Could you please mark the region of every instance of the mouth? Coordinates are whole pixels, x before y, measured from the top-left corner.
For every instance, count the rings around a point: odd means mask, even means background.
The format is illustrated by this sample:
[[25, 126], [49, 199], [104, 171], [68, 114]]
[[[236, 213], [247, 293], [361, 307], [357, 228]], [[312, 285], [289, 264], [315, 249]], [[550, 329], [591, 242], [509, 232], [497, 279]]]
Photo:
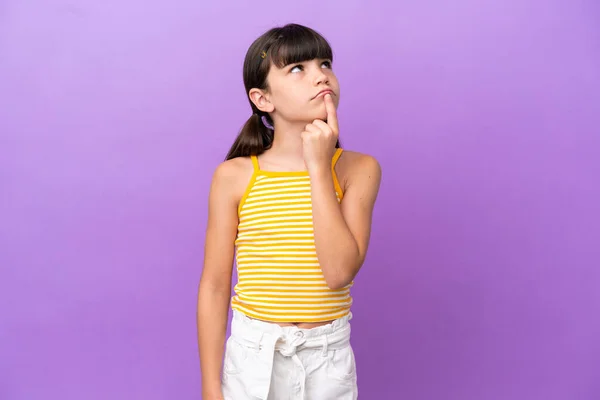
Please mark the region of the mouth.
[[323, 97], [328, 94], [335, 95], [335, 93], [330, 89], [327, 89], [320, 91], [317, 95], [313, 97], [313, 99], [317, 99], [318, 98]]

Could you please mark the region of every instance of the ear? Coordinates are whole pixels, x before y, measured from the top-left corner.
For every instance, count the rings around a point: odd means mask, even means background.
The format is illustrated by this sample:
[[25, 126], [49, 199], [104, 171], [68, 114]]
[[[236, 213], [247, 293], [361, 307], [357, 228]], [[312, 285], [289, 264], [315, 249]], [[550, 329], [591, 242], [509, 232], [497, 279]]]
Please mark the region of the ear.
[[270, 101], [267, 92], [260, 89], [254, 88], [249, 91], [249, 98], [257, 108], [261, 111], [266, 113], [270, 113], [274, 111], [274, 105]]

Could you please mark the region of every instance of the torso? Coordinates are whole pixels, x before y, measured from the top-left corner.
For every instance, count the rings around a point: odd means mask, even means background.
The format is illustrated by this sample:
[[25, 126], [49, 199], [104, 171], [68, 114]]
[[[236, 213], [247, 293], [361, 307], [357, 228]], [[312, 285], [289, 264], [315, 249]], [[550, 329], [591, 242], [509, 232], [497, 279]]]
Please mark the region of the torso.
[[[235, 165], [236, 172], [235, 186], [236, 200], [239, 205], [246, 190], [254, 172], [254, 168], [250, 157], [238, 157], [229, 161]], [[344, 150], [335, 167], [335, 172], [338, 178], [339, 183], [344, 193], [349, 183], [350, 171], [352, 165], [357, 165], [356, 161], [365, 155], [360, 153]], [[303, 329], [309, 329], [325, 325], [333, 321], [305, 322], [300, 321], [296, 322], [276, 322], [266, 321], [271, 323], [275, 323], [281, 326], [296, 326]], [[264, 170], [268, 170], [268, 164], [265, 164]]]

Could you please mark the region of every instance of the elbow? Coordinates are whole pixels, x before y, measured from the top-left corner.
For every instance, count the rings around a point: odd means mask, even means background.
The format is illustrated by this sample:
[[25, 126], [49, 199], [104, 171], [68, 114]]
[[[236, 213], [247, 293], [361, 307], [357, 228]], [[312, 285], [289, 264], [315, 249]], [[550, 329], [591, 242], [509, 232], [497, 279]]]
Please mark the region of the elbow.
[[200, 282], [197, 296], [198, 300], [198, 304], [203, 303], [206, 305], [228, 303], [231, 295], [231, 284], [225, 280], [218, 280], [202, 279]]
[[332, 290], [339, 290], [345, 287], [346, 286], [351, 282], [349, 281], [347, 282], [343, 280], [329, 281], [326, 280], [327, 287]]
[[328, 274], [324, 274], [326, 284], [329, 289], [334, 290], [339, 290], [344, 288], [352, 282], [356, 274], [354, 272], [346, 271], [342, 271], [338, 270], [339, 272], [330, 273]]
[[357, 249], [355, 254], [344, 257], [336, 257], [335, 260], [331, 260], [322, 270], [328, 288], [332, 290], [339, 290], [344, 288], [348, 285], [351, 284], [361, 267], [365, 259], [360, 255]]

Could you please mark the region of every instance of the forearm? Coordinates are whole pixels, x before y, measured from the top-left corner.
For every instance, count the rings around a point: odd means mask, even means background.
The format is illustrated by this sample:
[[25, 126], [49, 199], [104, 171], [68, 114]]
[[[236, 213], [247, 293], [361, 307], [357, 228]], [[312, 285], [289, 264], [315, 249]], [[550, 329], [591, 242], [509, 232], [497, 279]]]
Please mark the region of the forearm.
[[224, 350], [230, 294], [229, 291], [212, 288], [207, 285], [203, 286], [201, 282], [198, 297], [197, 322], [198, 330], [198, 340], [202, 379], [202, 389], [204, 397], [218, 399], [221, 394], [221, 372]]
[[325, 279], [329, 287], [334, 289], [343, 287], [351, 282], [360, 265], [360, 254], [358, 245], [344, 219], [339, 202], [337, 200], [330, 170], [324, 169], [317, 171], [311, 172], [311, 191], [314, 234], [317, 254]]

